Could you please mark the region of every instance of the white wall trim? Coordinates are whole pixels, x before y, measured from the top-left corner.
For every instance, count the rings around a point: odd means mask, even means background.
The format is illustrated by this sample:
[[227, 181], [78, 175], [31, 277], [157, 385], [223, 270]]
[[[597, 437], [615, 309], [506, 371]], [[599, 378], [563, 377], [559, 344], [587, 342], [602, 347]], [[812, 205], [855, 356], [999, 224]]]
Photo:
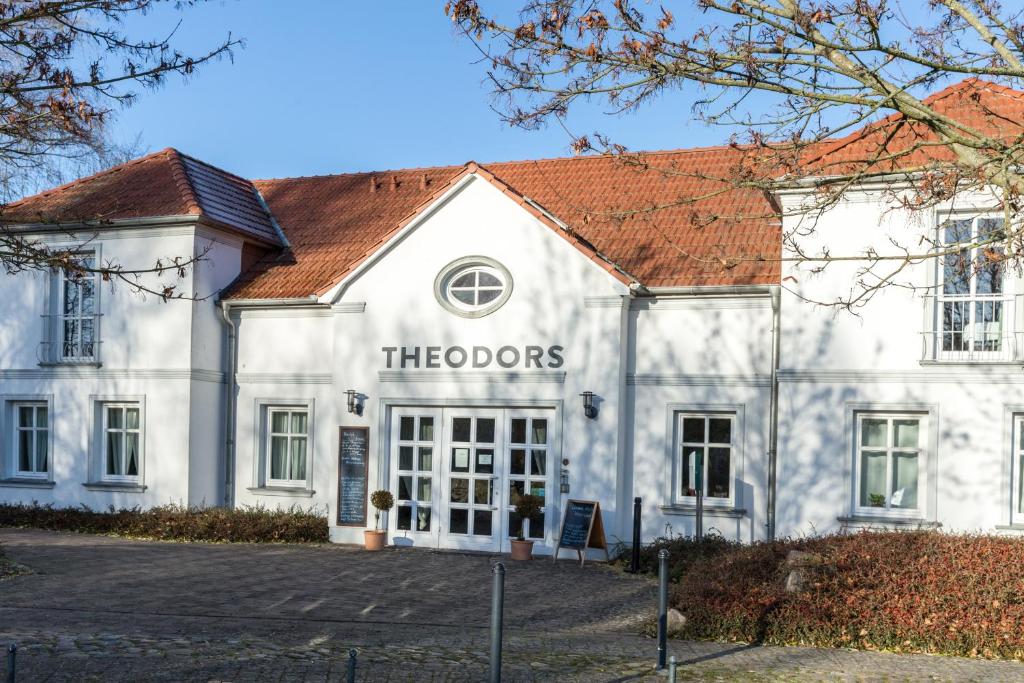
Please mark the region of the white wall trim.
[[332, 309], [319, 304], [307, 305], [291, 305], [279, 307], [274, 307], [269, 303], [267, 308], [233, 308], [231, 314], [237, 319], [273, 319], [296, 318], [330, 318], [333, 314]]
[[583, 298], [585, 307], [589, 309], [604, 308], [621, 308], [624, 296], [616, 296], [586, 296]]
[[1024, 381], [1024, 368], [1013, 371], [987, 368], [982, 364], [970, 366], [952, 366], [942, 369], [916, 370], [877, 370], [861, 369], [839, 370], [800, 370], [784, 369], [779, 371], [779, 382], [806, 383], [860, 383], [869, 382], [884, 383], [888, 382], [901, 383], [955, 383], [1018, 384]]
[[507, 372], [500, 371], [456, 372], [425, 370], [421, 371], [411, 370], [380, 370], [378, 374], [379, 381], [383, 383], [442, 383], [446, 382], [467, 383], [554, 383], [561, 384], [565, 382], [566, 372], [562, 371], [548, 371], [542, 370]]
[[34, 369], [0, 369], [0, 380], [80, 379], [98, 380], [119, 379], [160, 379], [169, 380], [178, 379], [219, 383], [224, 383], [224, 373], [218, 371], [197, 369], [115, 369], [91, 366], [68, 365], [45, 367]]
[[366, 301], [360, 302], [342, 302], [336, 303], [331, 306], [331, 310], [336, 314], [360, 314], [365, 312], [366, 306]]
[[635, 298], [630, 301], [630, 310], [697, 310], [701, 311], [714, 310], [771, 310], [770, 297], [766, 295], [754, 297], [714, 296], [675, 296]]
[[312, 384], [327, 385], [334, 384], [334, 376], [329, 373], [238, 373], [235, 380], [239, 384]]
[[747, 375], [711, 375], [689, 374], [664, 374], [628, 373], [626, 380], [627, 386], [737, 386], [770, 387], [771, 381], [769, 376]]

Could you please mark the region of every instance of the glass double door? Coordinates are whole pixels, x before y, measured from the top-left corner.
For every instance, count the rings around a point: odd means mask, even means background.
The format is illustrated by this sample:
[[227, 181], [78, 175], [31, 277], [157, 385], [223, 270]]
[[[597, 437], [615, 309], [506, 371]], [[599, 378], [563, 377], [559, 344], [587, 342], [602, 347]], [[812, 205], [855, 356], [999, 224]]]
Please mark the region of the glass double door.
[[[495, 551], [505, 548], [508, 539], [523, 532], [526, 537], [542, 542], [549, 536], [550, 506], [557, 501], [550, 500], [553, 455], [550, 411], [530, 410], [457, 408], [443, 409], [395, 408], [392, 415], [391, 444], [391, 480], [397, 503], [390, 522], [395, 543]], [[514, 509], [515, 498], [529, 492], [542, 498], [543, 510], [530, 520], [520, 520]]]

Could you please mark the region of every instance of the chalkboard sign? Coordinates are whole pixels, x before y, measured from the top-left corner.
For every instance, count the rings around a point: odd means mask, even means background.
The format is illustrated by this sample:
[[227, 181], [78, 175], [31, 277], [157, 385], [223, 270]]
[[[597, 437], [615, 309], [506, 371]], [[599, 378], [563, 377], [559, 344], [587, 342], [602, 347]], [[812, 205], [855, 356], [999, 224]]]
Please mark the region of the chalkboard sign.
[[369, 430], [365, 427], [341, 427], [339, 441], [338, 525], [343, 526], [366, 526], [367, 494], [368, 444]]
[[607, 548], [599, 502], [595, 501], [573, 500], [567, 500], [558, 541], [553, 558], [557, 560], [559, 550], [563, 548], [576, 550], [582, 566], [585, 559], [585, 552], [587, 548], [604, 549], [606, 557], [608, 557]]

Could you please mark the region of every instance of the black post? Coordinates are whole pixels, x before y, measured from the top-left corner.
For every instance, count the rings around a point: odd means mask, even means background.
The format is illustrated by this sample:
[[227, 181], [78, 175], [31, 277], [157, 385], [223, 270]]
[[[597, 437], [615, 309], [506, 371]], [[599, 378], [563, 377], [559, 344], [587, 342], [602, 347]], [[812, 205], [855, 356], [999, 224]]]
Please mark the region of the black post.
[[357, 649], [349, 649], [349, 656], [347, 668], [346, 683], [355, 683], [356, 668], [357, 664]]
[[504, 563], [498, 562], [493, 566], [492, 606], [491, 613], [490, 636], [490, 658], [489, 683], [500, 683], [501, 679], [502, 655], [502, 637], [503, 615], [504, 584], [505, 570]]
[[634, 574], [639, 572], [641, 535], [641, 503], [642, 499], [639, 497], [634, 497], [632, 553], [629, 571]]
[[7, 683], [15, 683], [16, 677], [16, 655], [17, 647], [15, 644], [11, 644], [8, 649], [7, 656], [7, 677], [6, 679]]
[[703, 453], [698, 451], [696, 458], [696, 508], [695, 523], [696, 529], [695, 534], [696, 540], [699, 544], [703, 538], [703, 491], [704, 487], [703, 474]]
[[662, 670], [666, 667], [667, 645], [667, 621], [668, 599], [668, 563], [669, 553], [667, 549], [663, 549], [658, 552], [659, 568], [658, 624], [658, 658], [657, 669]]

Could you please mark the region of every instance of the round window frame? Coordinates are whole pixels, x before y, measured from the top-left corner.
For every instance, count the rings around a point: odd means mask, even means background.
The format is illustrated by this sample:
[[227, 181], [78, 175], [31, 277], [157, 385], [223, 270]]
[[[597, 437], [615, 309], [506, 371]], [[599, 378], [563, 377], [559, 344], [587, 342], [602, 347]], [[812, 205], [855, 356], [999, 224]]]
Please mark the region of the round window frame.
[[[514, 282], [511, 274], [507, 268], [497, 261], [488, 257], [475, 255], [463, 257], [449, 263], [438, 273], [434, 283], [434, 295], [439, 304], [446, 310], [455, 315], [466, 318], [479, 318], [489, 315], [503, 306], [511, 296], [514, 286]], [[449, 297], [449, 291], [450, 283], [465, 272], [474, 268], [486, 268], [494, 271], [502, 278], [504, 285], [504, 289], [499, 297], [482, 307], [474, 309], [463, 308], [461, 304], [453, 302]]]

